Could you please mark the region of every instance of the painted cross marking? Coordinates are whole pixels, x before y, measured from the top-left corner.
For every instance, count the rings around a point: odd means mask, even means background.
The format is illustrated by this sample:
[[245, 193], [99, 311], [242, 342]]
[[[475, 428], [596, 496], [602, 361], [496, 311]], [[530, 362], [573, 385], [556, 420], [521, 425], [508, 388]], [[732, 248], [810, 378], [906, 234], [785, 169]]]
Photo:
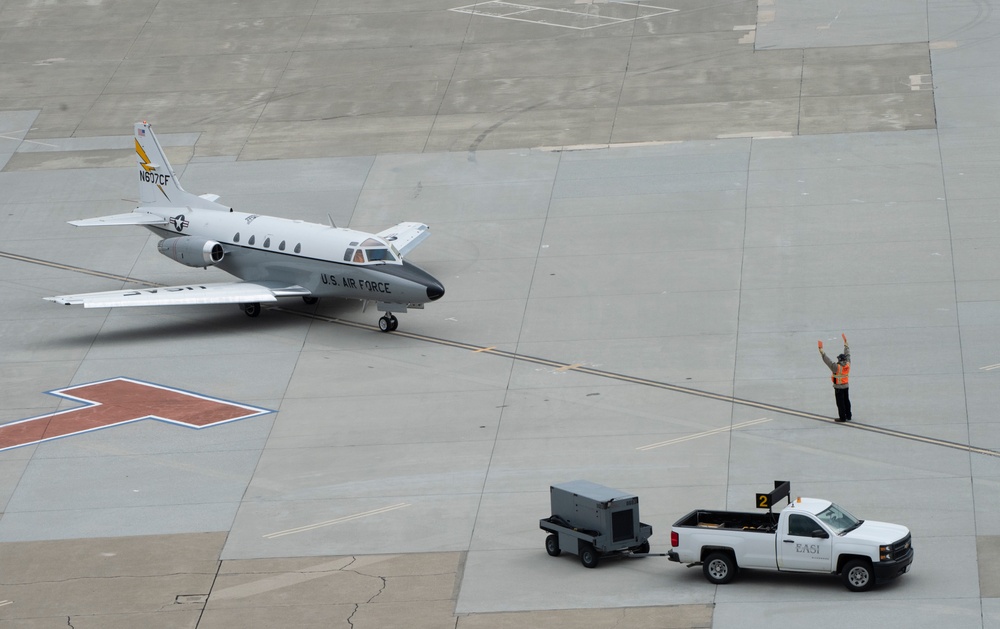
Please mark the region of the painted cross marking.
[[197, 429], [268, 414], [270, 410], [213, 398], [199, 394], [127, 378], [121, 377], [47, 392], [60, 397], [81, 402], [84, 406], [0, 425], [0, 451], [6, 450], [146, 419], [152, 419]]

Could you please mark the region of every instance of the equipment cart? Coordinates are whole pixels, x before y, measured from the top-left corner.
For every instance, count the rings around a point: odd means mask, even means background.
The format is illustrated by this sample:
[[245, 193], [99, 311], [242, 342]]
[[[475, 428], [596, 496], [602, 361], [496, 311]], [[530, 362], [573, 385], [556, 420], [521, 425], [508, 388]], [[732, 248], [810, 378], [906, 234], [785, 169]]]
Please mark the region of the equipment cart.
[[550, 486], [550, 494], [552, 515], [539, 521], [540, 528], [549, 533], [545, 543], [546, 550], [550, 556], [558, 556], [564, 550], [578, 555], [583, 565], [588, 568], [595, 568], [602, 556], [612, 554], [648, 554], [650, 548], [648, 539], [652, 534], [652, 527], [640, 521], [638, 500], [637, 496], [584, 480], [578, 480]]

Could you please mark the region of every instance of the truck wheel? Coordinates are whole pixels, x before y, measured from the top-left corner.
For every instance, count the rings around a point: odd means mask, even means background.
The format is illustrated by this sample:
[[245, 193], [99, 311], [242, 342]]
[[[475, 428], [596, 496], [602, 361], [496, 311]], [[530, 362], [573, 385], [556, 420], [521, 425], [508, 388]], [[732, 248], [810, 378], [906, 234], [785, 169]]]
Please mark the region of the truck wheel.
[[588, 568], [596, 568], [599, 562], [599, 554], [591, 543], [583, 543], [580, 548], [579, 551], [581, 563]]
[[871, 564], [867, 561], [860, 559], [856, 559], [848, 562], [844, 567], [842, 572], [842, 576], [845, 586], [851, 591], [855, 592], [868, 591], [874, 584], [874, 576]]
[[556, 534], [551, 534], [547, 536], [545, 542], [545, 546], [547, 553], [551, 556], [556, 557], [561, 554], [561, 550], [559, 546], [558, 537]]
[[703, 571], [704, 575], [709, 582], [719, 585], [729, 583], [736, 575], [738, 568], [733, 558], [728, 554], [720, 552], [716, 552], [710, 554], [703, 563]]

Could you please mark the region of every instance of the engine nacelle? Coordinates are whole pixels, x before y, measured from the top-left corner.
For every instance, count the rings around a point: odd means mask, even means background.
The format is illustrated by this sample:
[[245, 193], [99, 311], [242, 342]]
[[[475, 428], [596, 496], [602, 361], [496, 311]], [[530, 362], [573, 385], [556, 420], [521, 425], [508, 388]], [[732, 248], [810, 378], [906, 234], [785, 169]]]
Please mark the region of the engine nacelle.
[[215, 241], [188, 236], [163, 239], [157, 245], [159, 252], [173, 260], [192, 267], [206, 267], [214, 265], [222, 261], [224, 254], [223, 246]]

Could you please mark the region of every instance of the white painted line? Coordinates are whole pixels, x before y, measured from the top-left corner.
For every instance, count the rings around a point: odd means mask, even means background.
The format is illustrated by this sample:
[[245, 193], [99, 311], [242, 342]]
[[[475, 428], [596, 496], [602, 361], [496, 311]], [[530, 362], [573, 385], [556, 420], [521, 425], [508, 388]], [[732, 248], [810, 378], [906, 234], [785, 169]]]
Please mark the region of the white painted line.
[[646, 451], [703, 437], [735, 430], [741, 428], [764, 423], [771, 421], [771, 418], [765, 417], [715, 429], [669, 440], [638, 447], [635, 449], [641, 451]]
[[[576, 30], [587, 30], [618, 23], [633, 22], [680, 11], [677, 9], [647, 5], [632, 1], [614, 0], [603, 4], [613, 4], [633, 6], [640, 12], [650, 11], [632, 18], [623, 18], [589, 13], [589, 8], [582, 11], [513, 3], [500, 0], [488, 0], [483, 2], [449, 9], [454, 12], [532, 23]], [[552, 21], [567, 18], [577, 21], [590, 22], [590, 25], [580, 26]], [[532, 16], [530, 17], [513, 17], [515, 16]], [[540, 17], [535, 16], [546, 16], [550, 18]], [[589, 6], [593, 3], [585, 3]]]
[[3, 600], [5, 601], [0, 601], [0, 607], [8, 605], [13, 604], [13, 601], [9, 600]]
[[926, 74], [909, 75], [909, 83], [911, 91], [919, 91], [923, 86], [932, 87], [932, 82], [931, 75]]
[[406, 507], [411, 506], [409, 503], [400, 503], [393, 505], [331, 520], [268, 534], [263, 535], [264, 538], [270, 539], [274, 539], [282, 536], [309, 531], [328, 526], [383, 513]]
[[1000, 363], [999, 363], [997, 364], [996, 364], [985, 366], [978, 368], [981, 370], [987, 371], [991, 370], [1000, 369]]

